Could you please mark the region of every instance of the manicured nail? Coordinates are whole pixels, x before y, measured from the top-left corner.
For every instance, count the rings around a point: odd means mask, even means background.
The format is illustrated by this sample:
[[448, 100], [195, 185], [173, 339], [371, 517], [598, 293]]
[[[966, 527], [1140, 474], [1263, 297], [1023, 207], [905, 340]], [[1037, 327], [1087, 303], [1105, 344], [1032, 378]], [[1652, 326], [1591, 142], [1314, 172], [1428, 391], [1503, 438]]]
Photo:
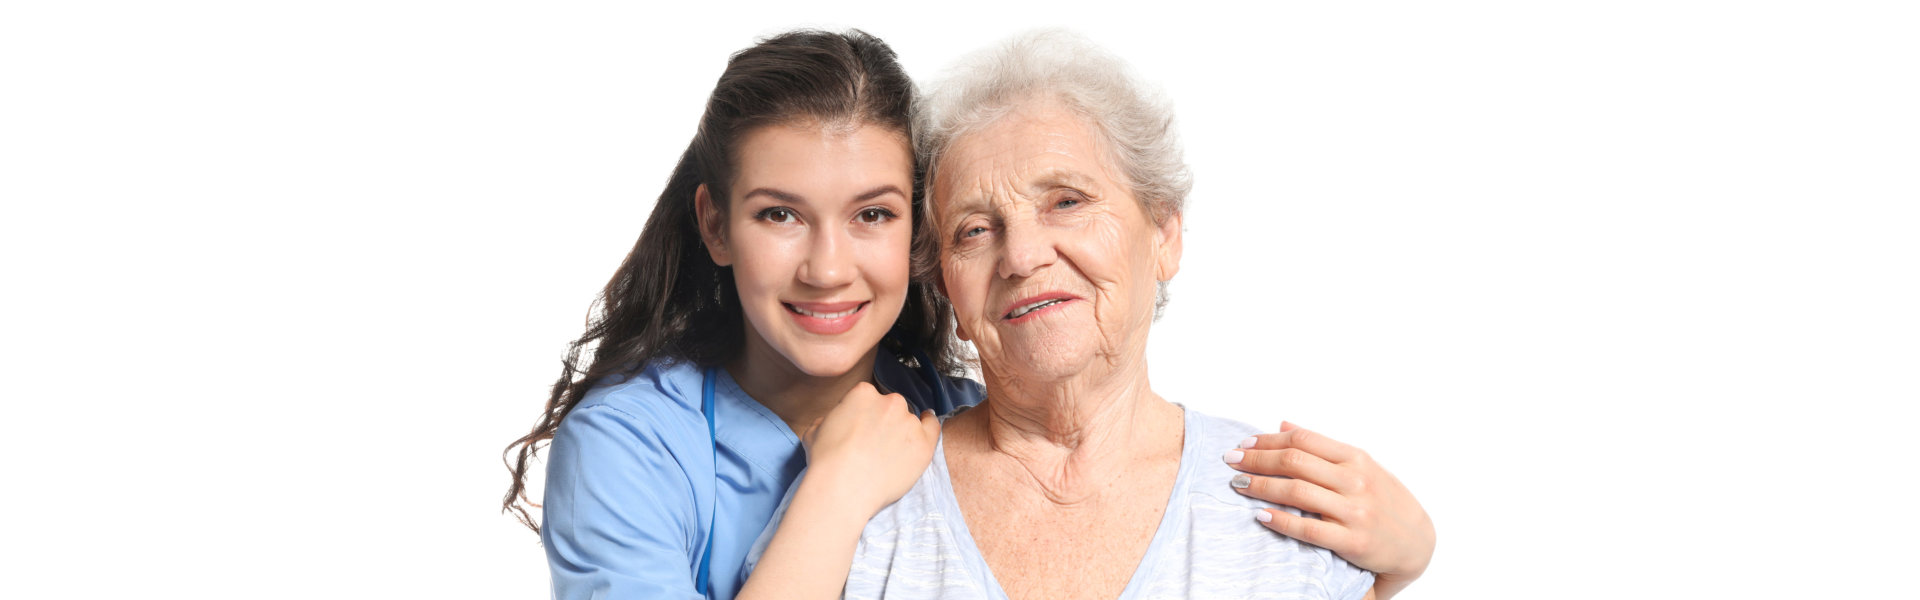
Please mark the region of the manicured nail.
[[1245, 474], [1236, 474], [1231, 480], [1231, 486], [1238, 489], [1245, 489], [1249, 488], [1251, 484], [1251, 480], [1249, 476]]
[[1271, 522], [1273, 517], [1266, 509], [1256, 509], [1255, 517], [1257, 521], [1264, 523]]
[[1241, 441], [1238, 448], [1246, 449], [1253, 448], [1257, 445], [1258, 441], [1257, 437], [1250, 436]]
[[1242, 460], [1244, 453], [1239, 450], [1231, 450], [1226, 452], [1223, 458], [1227, 464], [1237, 464]]

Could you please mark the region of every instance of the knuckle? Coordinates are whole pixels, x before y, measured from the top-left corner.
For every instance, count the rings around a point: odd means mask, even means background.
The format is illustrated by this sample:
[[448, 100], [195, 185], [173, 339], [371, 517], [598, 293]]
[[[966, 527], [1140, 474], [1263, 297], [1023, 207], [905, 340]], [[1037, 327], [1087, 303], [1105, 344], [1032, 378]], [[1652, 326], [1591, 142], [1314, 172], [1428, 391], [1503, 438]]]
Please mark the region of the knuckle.
[[1260, 491], [1262, 495], [1272, 499], [1284, 498], [1290, 496], [1293, 491], [1295, 480], [1269, 477], [1259, 477], [1254, 480], [1254, 487]]
[[1318, 434], [1306, 429], [1296, 429], [1291, 432], [1293, 445], [1297, 446], [1312, 445], [1318, 438]]
[[1370, 479], [1363, 476], [1353, 476], [1348, 480], [1347, 485], [1351, 492], [1357, 495], [1366, 494], [1372, 487]]
[[1373, 550], [1373, 544], [1371, 540], [1363, 536], [1356, 536], [1355, 539], [1349, 540], [1348, 547], [1350, 553], [1357, 556], [1367, 556], [1372, 554]]
[[1368, 523], [1372, 522], [1374, 515], [1372, 508], [1364, 504], [1354, 503], [1347, 509], [1348, 520], [1359, 523]]
[[1287, 448], [1279, 451], [1274, 460], [1275, 464], [1283, 468], [1290, 469], [1298, 469], [1304, 463], [1305, 457], [1305, 453], [1295, 448]]

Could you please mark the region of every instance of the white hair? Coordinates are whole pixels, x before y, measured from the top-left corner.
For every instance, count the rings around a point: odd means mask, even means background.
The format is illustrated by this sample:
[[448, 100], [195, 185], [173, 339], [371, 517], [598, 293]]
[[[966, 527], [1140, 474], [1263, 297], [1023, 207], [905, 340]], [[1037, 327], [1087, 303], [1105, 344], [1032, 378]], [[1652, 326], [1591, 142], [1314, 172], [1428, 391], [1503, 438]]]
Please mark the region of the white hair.
[[[1193, 182], [1175, 131], [1171, 105], [1159, 91], [1137, 80], [1124, 62], [1076, 33], [1053, 29], [1024, 33], [1002, 43], [968, 55], [932, 86], [917, 107], [915, 136], [918, 156], [925, 168], [923, 217], [930, 217], [935, 198], [931, 190], [942, 156], [964, 134], [986, 127], [1021, 104], [1032, 101], [1053, 101], [1086, 119], [1104, 136], [1114, 164], [1152, 222], [1159, 224], [1172, 215], [1182, 212]], [[1166, 283], [1161, 281], [1156, 300], [1156, 318], [1162, 313], [1167, 300]]]

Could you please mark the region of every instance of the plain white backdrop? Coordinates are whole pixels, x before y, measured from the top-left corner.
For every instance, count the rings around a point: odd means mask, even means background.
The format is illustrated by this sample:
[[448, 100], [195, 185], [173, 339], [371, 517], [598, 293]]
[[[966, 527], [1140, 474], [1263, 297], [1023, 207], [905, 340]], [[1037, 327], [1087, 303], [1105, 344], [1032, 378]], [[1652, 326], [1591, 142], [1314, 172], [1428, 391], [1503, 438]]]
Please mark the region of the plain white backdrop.
[[393, 1], [309, 3], [10, 3], [0, 10], [0, 294], [8, 462], [1, 597], [546, 597], [546, 567], [535, 536], [498, 511], [507, 480], [499, 453], [530, 426], [595, 293], [631, 245], [729, 53], [791, 26], [860, 27], [889, 41], [923, 84], [959, 55], [1030, 27], [1067, 25], [1111, 49], [1172, 95], [1195, 177], [1183, 267], [1149, 353], [1156, 390], [1204, 411], [1274, 427], [1287, 418], [1366, 448], [1414, 489], [1438, 523], [1438, 555], [1406, 598], [1904, 595], [1915, 555], [1913, 406], [1920, 398], [1920, 20], [1897, 2], [1321, 3], [1147, 6], [889, 2], [846, 7]]

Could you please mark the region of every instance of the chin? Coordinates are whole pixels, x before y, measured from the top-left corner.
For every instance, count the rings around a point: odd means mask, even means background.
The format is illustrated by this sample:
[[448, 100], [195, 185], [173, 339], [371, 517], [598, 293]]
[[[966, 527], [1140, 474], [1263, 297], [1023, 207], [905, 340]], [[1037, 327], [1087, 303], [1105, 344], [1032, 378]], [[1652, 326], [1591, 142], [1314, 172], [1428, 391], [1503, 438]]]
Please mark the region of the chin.
[[811, 377], [838, 377], [855, 369], [873, 345], [867, 345], [863, 348], [856, 349], [844, 344], [800, 344], [793, 347], [791, 351], [785, 353], [797, 370]]
[[1001, 354], [1007, 358], [1000, 365], [1011, 374], [1018, 374], [1020, 378], [1039, 381], [1057, 381], [1085, 374], [1094, 361], [1096, 353], [1089, 343], [1047, 343], [1055, 340], [1034, 340], [1029, 343], [1017, 342], [1003, 346]]

